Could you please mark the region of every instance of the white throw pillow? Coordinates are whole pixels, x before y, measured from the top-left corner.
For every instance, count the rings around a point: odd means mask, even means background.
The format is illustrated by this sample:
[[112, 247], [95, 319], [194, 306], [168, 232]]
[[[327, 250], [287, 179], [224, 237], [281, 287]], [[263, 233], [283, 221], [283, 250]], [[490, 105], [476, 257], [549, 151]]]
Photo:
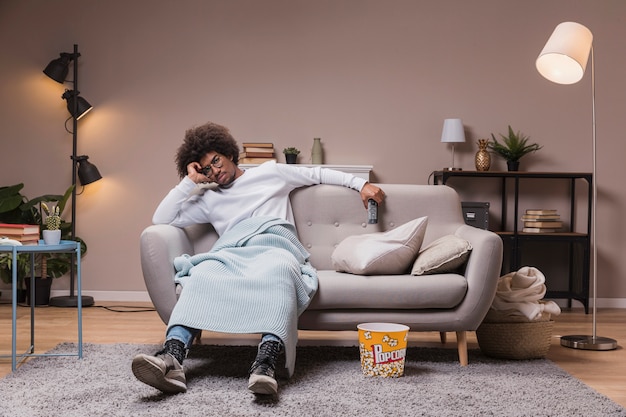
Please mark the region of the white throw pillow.
[[423, 275], [448, 272], [454, 271], [466, 262], [472, 248], [471, 244], [467, 241], [454, 235], [446, 235], [436, 240], [420, 251], [413, 265], [411, 275]]
[[350, 236], [346, 238], [336, 247], [331, 256], [332, 264], [336, 271], [362, 275], [403, 274], [407, 272], [418, 253], [424, 238], [428, 217], [420, 217], [386, 232], [382, 232]]

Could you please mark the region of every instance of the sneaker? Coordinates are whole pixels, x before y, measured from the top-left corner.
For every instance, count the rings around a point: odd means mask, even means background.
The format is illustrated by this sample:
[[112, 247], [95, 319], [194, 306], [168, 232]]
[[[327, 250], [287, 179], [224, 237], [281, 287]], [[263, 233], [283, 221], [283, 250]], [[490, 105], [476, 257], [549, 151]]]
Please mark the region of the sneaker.
[[159, 390], [167, 394], [173, 394], [186, 392], [187, 388], [186, 383], [186, 379], [182, 365], [170, 351], [168, 344], [167, 342], [164, 349], [158, 352], [153, 356], [144, 354], [140, 354], [134, 357], [132, 363], [132, 369], [133, 373], [138, 380]]
[[277, 341], [269, 341], [262, 343], [259, 347], [258, 354], [249, 371], [250, 375], [248, 385], [248, 389], [256, 394], [268, 394], [273, 395], [277, 394], [278, 386], [275, 376], [276, 365], [278, 356], [282, 350], [282, 344]]

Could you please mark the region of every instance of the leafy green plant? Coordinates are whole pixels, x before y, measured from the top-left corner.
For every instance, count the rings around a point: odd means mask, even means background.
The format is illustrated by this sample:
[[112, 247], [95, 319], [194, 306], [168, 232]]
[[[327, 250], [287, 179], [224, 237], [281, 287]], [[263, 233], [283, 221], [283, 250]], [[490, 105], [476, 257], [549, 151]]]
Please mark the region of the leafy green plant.
[[300, 154], [300, 150], [294, 147], [288, 147], [283, 149], [283, 153], [286, 155], [291, 154], [296, 155]]
[[488, 143], [488, 148], [508, 161], [515, 162], [527, 154], [541, 149], [541, 146], [535, 143], [531, 144], [528, 144], [529, 137], [524, 135], [520, 132], [515, 133], [509, 124], [508, 129], [508, 134], [507, 136], [500, 134], [503, 142], [502, 143], [497, 140], [493, 133], [491, 134], [493, 141]]
[[[46, 202], [56, 202], [53, 215], [57, 214], [59, 218], [53, 220], [54, 224], [58, 223], [58, 227], [61, 231], [61, 239], [68, 241], [71, 237], [71, 223], [62, 219], [62, 215], [73, 190], [73, 186], [69, 187], [63, 195], [51, 194], [43, 195], [30, 200], [20, 193], [25, 184], [18, 184], [7, 187], [0, 187], [0, 223], [13, 223], [38, 224], [42, 229], [43, 223], [42, 209], [45, 213]], [[35, 273], [44, 276], [49, 276], [55, 278], [62, 276], [70, 271], [72, 259], [72, 254], [66, 253], [54, 253], [50, 254], [38, 254], [35, 259]], [[11, 283], [12, 261], [12, 253], [0, 253], [0, 280], [6, 283]], [[31, 275], [30, 254], [19, 254], [18, 259], [18, 282], [19, 288], [23, 288], [22, 283], [25, 277]], [[81, 243], [81, 257], [87, 252], [87, 247], [84, 241], [78, 237], [73, 238]]]

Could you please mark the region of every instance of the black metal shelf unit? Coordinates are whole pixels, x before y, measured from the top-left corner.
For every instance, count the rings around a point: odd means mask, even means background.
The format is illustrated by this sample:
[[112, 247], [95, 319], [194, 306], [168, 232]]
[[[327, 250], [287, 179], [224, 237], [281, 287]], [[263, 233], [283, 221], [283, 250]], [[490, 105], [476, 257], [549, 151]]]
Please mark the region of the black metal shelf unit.
[[[588, 314], [589, 300], [589, 293], [592, 199], [592, 173], [564, 172], [475, 171], [434, 171], [432, 175], [434, 184], [447, 184], [451, 178], [476, 178], [481, 179], [492, 178], [500, 180], [501, 212], [501, 221], [500, 230], [495, 232], [503, 239], [505, 249], [502, 274], [519, 269], [522, 265], [523, 259], [533, 247], [536, 249], [545, 246], [547, 250], [556, 250], [560, 245], [567, 254], [567, 289], [551, 288], [548, 275], [546, 276], [547, 298], [566, 298], [570, 307], [572, 300], [580, 301]], [[570, 222], [568, 232], [546, 233], [524, 233], [518, 229], [518, 219], [522, 216], [519, 211], [520, 181], [553, 179], [569, 181], [569, 191], [570, 201], [569, 214]], [[574, 232], [577, 204], [576, 200], [577, 180], [583, 180], [587, 186], [587, 218], [586, 231], [582, 233]], [[507, 230], [507, 205], [508, 187], [513, 184], [513, 214], [514, 218], [512, 230]]]

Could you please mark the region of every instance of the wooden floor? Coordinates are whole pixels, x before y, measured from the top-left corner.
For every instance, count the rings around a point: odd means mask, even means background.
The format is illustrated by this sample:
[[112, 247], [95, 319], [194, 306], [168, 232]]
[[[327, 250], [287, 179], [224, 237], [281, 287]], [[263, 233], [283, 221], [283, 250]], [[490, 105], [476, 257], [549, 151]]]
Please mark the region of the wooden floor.
[[[561, 347], [559, 339], [560, 335], [592, 334], [592, 317], [583, 313], [580, 308], [570, 311], [565, 311], [556, 318], [553, 339], [548, 358], [573, 376], [622, 405], [626, 408], [626, 376], [623, 371], [626, 364], [626, 351], [622, 347], [626, 342], [626, 309], [597, 310], [597, 336], [609, 337], [618, 340], [619, 348], [611, 351], [588, 351]], [[85, 343], [144, 343], [157, 344], [163, 341], [165, 327], [155, 311], [133, 311], [152, 308], [148, 303], [130, 303], [131, 308], [114, 307], [113, 303], [101, 303], [118, 311], [111, 311], [101, 307], [89, 307], [84, 309], [83, 320], [83, 339]], [[42, 353], [62, 342], [75, 342], [77, 338], [77, 327], [76, 308], [38, 307], [35, 312], [36, 320], [36, 353]], [[355, 344], [357, 339], [356, 332], [300, 332], [300, 344]], [[11, 305], [1, 304], [0, 312], [0, 355], [10, 354], [11, 344]], [[30, 335], [30, 308], [18, 306], [18, 351], [26, 351]], [[440, 346], [438, 333], [411, 333], [409, 341], [411, 346]], [[256, 339], [249, 336], [235, 337], [204, 332], [203, 343], [218, 339], [218, 343], [256, 343]], [[11, 361], [7, 358], [0, 358], [0, 378], [11, 372]], [[446, 347], [456, 349], [454, 334], [449, 334]], [[473, 331], [468, 337], [470, 349], [478, 346]]]

